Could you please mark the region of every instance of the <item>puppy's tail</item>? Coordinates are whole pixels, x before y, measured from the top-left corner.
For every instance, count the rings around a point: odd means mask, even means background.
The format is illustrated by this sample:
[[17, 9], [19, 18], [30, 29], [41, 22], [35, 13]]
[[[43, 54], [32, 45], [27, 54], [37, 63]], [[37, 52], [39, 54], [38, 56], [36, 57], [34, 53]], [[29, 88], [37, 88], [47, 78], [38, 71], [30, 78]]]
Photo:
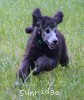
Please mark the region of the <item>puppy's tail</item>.
[[27, 27], [26, 29], [25, 27], [25, 32], [29, 34], [31, 34], [33, 31], [33, 27]]

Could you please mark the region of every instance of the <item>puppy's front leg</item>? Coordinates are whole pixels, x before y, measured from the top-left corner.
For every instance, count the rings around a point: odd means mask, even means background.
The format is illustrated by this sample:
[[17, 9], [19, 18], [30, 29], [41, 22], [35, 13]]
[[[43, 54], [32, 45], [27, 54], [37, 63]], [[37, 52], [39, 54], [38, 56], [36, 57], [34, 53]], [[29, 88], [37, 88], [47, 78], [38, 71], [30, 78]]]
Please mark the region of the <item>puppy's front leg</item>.
[[43, 57], [39, 57], [36, 62], [35, 64], [35, 68], [33, 72], [33, 75], [37, 75], [39, 73], [44, 71], [48, 71], [52, 70], [56, 65], [57, 67], [57, 62], [59, 62], [55, 59], [52, 59], [45, 56], [41, 56]]
[[26, 79], [30, 72], [30, 67], [31, 65], [29, 60], [25, 57], [24, 58], [21, 63], [19, 68], [16, 74], [16, 78], [20, 77], [18, 78], [21, 79], [24, 83], [25, 78]]

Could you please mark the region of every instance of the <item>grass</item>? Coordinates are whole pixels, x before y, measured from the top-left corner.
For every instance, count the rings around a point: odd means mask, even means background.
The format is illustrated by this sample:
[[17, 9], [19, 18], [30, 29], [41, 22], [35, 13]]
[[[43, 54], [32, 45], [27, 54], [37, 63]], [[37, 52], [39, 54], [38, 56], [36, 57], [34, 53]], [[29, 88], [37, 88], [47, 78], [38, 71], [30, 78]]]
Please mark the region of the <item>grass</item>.
[[[44, 100], [42, 99], [49, 100], [84, 100], [84, 0], [47, 0], [0, 0], [0, 100]], [[45, 72], [44, 74], [40, 74], [36, 77], [32, 75], [31, 76], [29, 81], [21, 87], [13, 88], [13, 84], [15, 83], [15, 77], [16, 71], [22, 58], [27, 40], [29, 35], [25, 34], [24, 30], [26, 26], [31, 26], [32, 22], [32, 18], [31, 15], [33, 10], [38, 7], [42, 10], [43, 15], [47, 15], [51, 16], [58, 10], [59, 10], [63, 11], [64, 15], [64, 19], [62, 24], [60, 24], [58, 28], [64, 35], [65, 36], [68, 48], [68, 51], [70, 59], [69, 68], [67, 68], [63, 69], [60, 65], [55, 69], [50, 72]], [[25, 95], [21, 96], [21, 90], [23, 90], [27, 92], [30, 91], [32, 92], [39, 91], [35, 96], [31, 95], [30, 96], [22, 92]], [[51, 92], [51, 94], [43, 94], [40, 92], [44, 91], [44, 93], [49, 88]], [[59, 91], [59, 95], [53, 94], [54, 90], [57, 94]]]

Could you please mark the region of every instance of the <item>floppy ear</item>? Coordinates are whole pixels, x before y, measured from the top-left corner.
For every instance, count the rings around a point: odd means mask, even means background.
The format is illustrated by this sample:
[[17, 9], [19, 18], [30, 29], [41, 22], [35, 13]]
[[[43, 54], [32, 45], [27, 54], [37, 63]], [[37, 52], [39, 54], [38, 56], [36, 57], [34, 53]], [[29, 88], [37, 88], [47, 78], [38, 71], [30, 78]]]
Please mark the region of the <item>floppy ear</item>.
[[36, 9], [35, 9], [32, 15], [33, 21], [33, 27], [37, 26], [38, 28], [41, 21], [42, 17], [41, 12], [39, 8], [38, 8]]
[[26, 29], [25, 27], [25, 31], [27, 34], [31, 34], [33, 31], [33, 27], [27, 27]]
[[63, 13], [60, 11], [59, 11], [53, 16], [55, 19], [57, 24], [60, 24], [62, 22], [64, 14], [63, 16]]

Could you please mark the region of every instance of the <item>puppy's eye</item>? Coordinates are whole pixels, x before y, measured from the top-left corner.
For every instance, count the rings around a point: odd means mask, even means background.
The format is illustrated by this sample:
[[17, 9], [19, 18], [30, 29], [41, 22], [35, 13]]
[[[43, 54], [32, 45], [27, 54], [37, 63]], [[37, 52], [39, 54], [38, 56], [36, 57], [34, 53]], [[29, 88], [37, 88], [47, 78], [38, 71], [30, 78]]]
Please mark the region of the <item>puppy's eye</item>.
[[54, 30], [55, 34], [57, 30], [55, 28]]
[[46, 33], [50, 33], [50, 29], [46, 29], [45, 31]]
[[39, 20], [37, 23], [37, 27], [40, 28], [41, 22]]
[[40, 24], [38, 22], [37, 25], [38, 29], [40, 26]]

